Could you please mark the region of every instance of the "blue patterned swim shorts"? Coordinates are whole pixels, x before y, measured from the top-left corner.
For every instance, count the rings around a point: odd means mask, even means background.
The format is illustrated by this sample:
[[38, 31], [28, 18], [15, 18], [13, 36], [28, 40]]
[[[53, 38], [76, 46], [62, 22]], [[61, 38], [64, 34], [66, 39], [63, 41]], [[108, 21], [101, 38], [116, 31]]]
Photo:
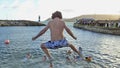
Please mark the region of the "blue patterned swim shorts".
[[45, 43], [45, 46], [49, 49], [55, 49], [64, 47], [68, 47], [68, 41], [64, 38], [65, 39], [54, 41], [49, 41]]

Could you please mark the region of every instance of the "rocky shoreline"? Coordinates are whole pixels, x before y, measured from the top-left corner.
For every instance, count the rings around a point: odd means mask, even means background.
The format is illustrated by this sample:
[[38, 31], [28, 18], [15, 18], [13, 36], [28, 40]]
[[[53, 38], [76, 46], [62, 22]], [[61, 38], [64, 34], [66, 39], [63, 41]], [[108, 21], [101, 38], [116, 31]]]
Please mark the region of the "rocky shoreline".
[[0, 26], [44, 26], [46, 25], [35, 21], [23, 20], [0, 20]]
[[100, 33], [109, 34], [116, 35], [120, 35], [120, 28], [110, 28], [100, 27], [96, 27], [84, 25], [81, 25], [74, 23], [74, 27], [77, 28], [91, 31]]

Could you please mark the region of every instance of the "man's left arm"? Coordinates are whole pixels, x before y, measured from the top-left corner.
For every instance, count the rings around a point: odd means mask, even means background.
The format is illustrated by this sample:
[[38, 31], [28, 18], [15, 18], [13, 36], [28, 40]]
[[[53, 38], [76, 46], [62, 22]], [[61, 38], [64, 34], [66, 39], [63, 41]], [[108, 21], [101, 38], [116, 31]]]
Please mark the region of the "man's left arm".
[[65, 25], [64, 24], [65, 28], [65, 29], [70, 36], [76, 40], [77, 39], [73, 34], [71, 30]]

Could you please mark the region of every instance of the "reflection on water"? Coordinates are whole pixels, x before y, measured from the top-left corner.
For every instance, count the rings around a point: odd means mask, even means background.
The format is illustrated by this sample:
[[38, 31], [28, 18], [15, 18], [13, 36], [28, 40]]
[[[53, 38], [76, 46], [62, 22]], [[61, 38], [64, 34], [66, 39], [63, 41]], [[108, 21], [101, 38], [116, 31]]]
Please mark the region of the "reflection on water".
[[[52, 55], [54, 59], [53, 64], [53, 68], [119, 68], [120, 66], [120, 45], [119, 47], [120, 41], [120, 36], [110, 35], [105, 34], [95, 33], [88, 31], [81, 30], [79, 29], [73, 28], [71, 24], [67, 25], [69, 26], [73, 33], [77, 36], [77, 40], [76, 41], [73, 39], [65, 32], [64, 33], [69, 42], [73, 43], [77, 49], [80, 45], [83, 49], [83, 55], [86, 56], [92, 56], [93, 61], [89, 63], [85, 61], [81, 61], [73, 62], [70, 63], [66, 62], [66, 51], [70, 49], [68, 48], [63, 48], [56, 50], [49, 50]], [[0, 68], [49, 68], [49, 62], [47, 59], [44, 63], [42, 60], [43, 56], [45, 55], [41, 49], [39, 48], [41, 43], [48, 41], [50, 39], [49, 30], [42, 36], [35, 41], [32, 41], [31, 38], [37, 34], [43, 27], [43, 26], [41, 27], [0, 27]], [[5, 40], [8, 39], [10, 40], [10, 44], [6, 45], [5, 43], [4, 45], [4, 40]], [[29, 52], [31, 56], [31, 58], [30, 59], [26, 59], [26, 56]], [[70, 56], [71, 59], [73, 59], [73, 56]]]

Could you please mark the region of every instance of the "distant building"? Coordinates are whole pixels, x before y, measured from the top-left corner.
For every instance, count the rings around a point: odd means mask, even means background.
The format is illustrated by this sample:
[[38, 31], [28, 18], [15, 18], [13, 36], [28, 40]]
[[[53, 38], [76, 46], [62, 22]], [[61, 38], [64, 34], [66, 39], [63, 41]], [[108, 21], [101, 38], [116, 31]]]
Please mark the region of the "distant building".
[[120, 19], [116, 20], [95, 20], [91, 18], [81, 18], [83, 19], [76, 20], [76, 22], [74, 23], [84, 25], [97, 26], [102, 27], [115, 28], [120, 28]]
[[76, 18], [76, 23], [78, 23], [84, 25], [91, 25], [95, 24], [95, 20], [92, 18], [82, 18], [78, 20]]

